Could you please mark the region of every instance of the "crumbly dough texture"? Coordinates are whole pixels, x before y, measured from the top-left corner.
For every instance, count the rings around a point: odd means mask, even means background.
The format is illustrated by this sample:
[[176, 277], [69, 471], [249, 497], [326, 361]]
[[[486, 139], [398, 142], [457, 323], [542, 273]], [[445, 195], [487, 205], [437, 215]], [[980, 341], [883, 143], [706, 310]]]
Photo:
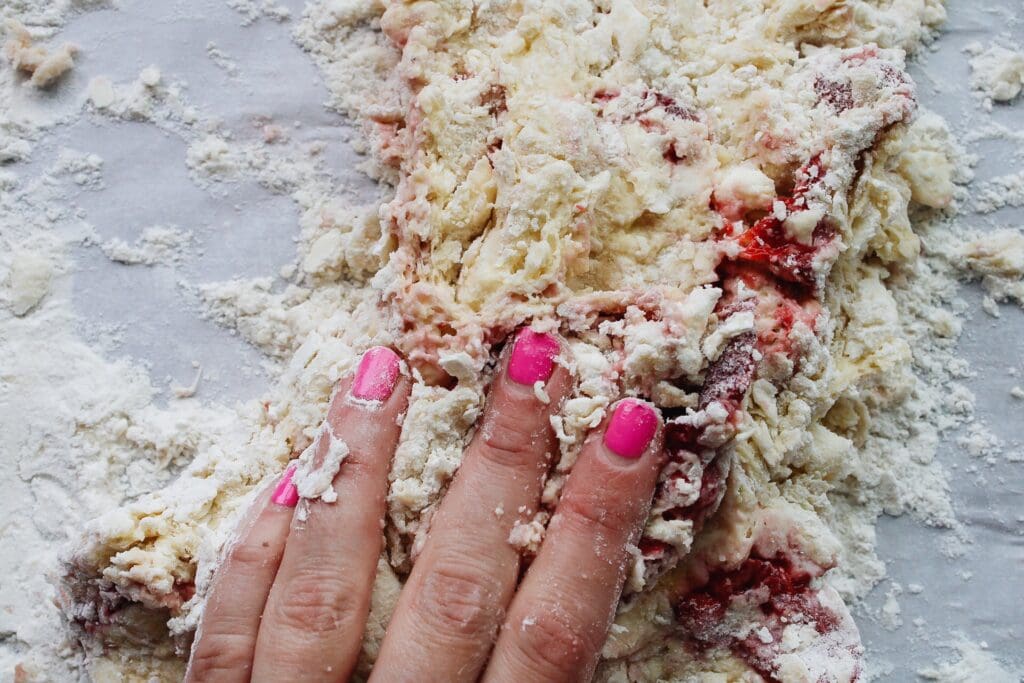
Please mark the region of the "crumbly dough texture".
[[[939, 0], [744, 0], [737, 2], [593, 0], [337, 2], [336, 23], [375, 22], [390, 71], [361, 112], [381, 176], [396, 180], [395, 197], [345, 231], [330, 225], [309, 243], [304, 265], [319, 301], [337, 297], [336, 315], [303, 323], [307, 336], [290, 358], [273, 395], [252, 418], [254, 433], [244, 454], [208, 447], [170, 487], [97, 520], [67, 565], [64, 607], [102, 667], [124, 672], [140, 649], [163, 658], [170, 678], [178, 674], [220, 552], [256, 489], [316, 440], [333, 385], [371, 343], [393, 343], [411, 363], [416, 381], [391, 475], [386, 541], [361, 671], [370, 667], [395, 595], [419, 552], [427, 523], [457, 468], [503, 339], [520, 324], [560, 331], [569, 341], [564, 361], [580, 380], [555, 422], [562, 454], [546, 482], [544, 503], [552, 510], [587, 430], [600, 422], [609, 403], [624, 395], [648, 396], [666, 412], [668, 458], [598, 673], [598, 680], [855, 681], [863, 648], [850, 613], [827, 579], [842, 554], [828, 521], [836, 497], [857, 494], [853, 456], [866, 441], [872, 415], [895, 400], [889, 379], [904, 372], [911, 357], [887, 279], [916, 260], [920, 246], [907, 214], [912, 205], [938, 210], [952, 203], [954, 171], [932, 116], [917, 117], [914, 87], [903, 60], [945, 17]], [[519, 525], [509, 541], [529, 552], [539, 544], [547, 513]], [[1007, 267], [981, 249], [965, 254], [999, 277]], [[346, 289], [335, 280], [373, 274], [372, 286]]]

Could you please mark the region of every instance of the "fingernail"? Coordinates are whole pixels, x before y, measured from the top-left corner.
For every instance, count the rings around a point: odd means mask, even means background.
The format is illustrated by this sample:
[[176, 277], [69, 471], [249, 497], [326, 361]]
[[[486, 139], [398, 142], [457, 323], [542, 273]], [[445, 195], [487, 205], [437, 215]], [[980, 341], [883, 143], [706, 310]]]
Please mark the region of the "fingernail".
[[293, 465], [288, 467], [275, 489], [271, 498], [272, 502], [278, 505], [292, 508], [297, 505], [299, 498], [297, 488], [292, 482], [293, 477], [295, 470], [295, 466]]
[[391, 396], [400, 373], [400, 359], [391, 349], [384, 347], [374, 347], [365, 352], [355, 376], [350, 392], [354, 398], [371, 401], [385, 401]]
[[554, 372], [555, 359], [560, 350], [560, 346], [556, 338], [548, 334], [538, 333], [528, 328], [524, 328], [517, 335], [509, 362], [508, 369], [508, 376], [514, 381], [520, 384], [531, 386], [539, 381], [546, 382]]
[[618, 456], [629, 459], [636, 459], [642, 456], [650, 444], [658, 429], [658, 416], [654, 409], [646, 403], [631, 399], [627, 399], [620, 402], [616, 408], [604, 434], [604, 445]]

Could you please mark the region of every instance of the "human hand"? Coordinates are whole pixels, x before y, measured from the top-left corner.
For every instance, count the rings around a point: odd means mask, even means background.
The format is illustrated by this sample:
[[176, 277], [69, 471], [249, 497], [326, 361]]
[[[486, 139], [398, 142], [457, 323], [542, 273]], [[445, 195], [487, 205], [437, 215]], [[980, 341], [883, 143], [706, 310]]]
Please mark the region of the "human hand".
[[[520, 553], [507, 539], [516, 522], [530, 520], [539, 507], [544, 478], [558, 445], [549, 421], [572, 388], [572, 375], [554, 360], [561, 348], [556, 338], [523, 329], [496, 374], [481, 423], [446, 494], [433, 517], [428, 538], [403, 589], [374, 666], [370, 681], [543, 681], [590, 680], [617, 606], [628, 563], [627, 544], [637, 541], [647, 514], [661, 463], [662, 423], [656, 408], [631, 398], [617, 403], [602, 425], [590, 434], [569, 477], [539, 553], [520, 582]], [[214, 579], [202, 624], [193, 647], [186, 681], [345, 681], [359, 658], [382, 537], [388, 473], [411, 387], [394, 352], [379, 347], [366, 353], [354, 378], [342, 380], [326, 418], [332, 433], [351, 449], [334, 481], [338, 502], [300, 501], [288, 470], [275, 489], [263, 491]], [[293, 514], [297, 503], [306, 508], [306, 515]]]

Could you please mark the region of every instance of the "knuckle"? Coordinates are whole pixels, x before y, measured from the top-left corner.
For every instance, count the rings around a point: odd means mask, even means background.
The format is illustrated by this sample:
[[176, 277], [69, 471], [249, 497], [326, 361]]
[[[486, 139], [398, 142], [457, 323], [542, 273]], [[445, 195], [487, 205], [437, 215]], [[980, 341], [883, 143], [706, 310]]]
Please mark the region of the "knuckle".
[[597, 651], [587, 628], [576, 617], [557, 605], [543, 605], [517, 624], [518, 632], [516, 640], [523, 662], [539, 678], [550, 678], [560, 680], [570, 680], [580, 677], [582, 672], [588, 670]]
[[476, 571], [466, 563], [442, 562], [435, 567], [425, 579], [418, 592], [417, 611], [421, 613], [425, 621], [442, 633], [449, 633], [461, 639], [491, 638], [497, 632], [500, 591], [493, 581], [484, 573]]
[[369, 450], [361, 444], [353, 446], [341, 465], [339, 476], [343, 476], [354, 481], [372, 481], [379, 480], [382, 488], [384, 484], [384, 479], [387, 473], [387, 468], [382, 464], [380, 455]]
[[605, 537], [613, 537], [620, 536], [630, 530], [635, 523], [627, 506], [618, 505], [603, 498], [586, 492], [574, 491], [559, 502], [556, 513], [561, 519], [559, 523], [568, 527], [572, 530], [589, 535], [599, 535]]
[[534, 419], [523, 414], [500, 413], [488, 416], [483, 426], [481, 434], [486, 457], [497, 464], [515, 468], [532, 467], [543, 457], [547, 450], [547, 445], [544, 441], [542, 431], [535, 423]]
[[188, 683], [212, 683], [224, 681], [229, 677], [238, 678], [246, 678], [243, 674], [251, 668], [251, 647], [249, 639], [242, 635], [221, 633], [203, 634], [201, 639], [196, 645], [189, 662], [187, 679]]
[[268, 560], [268, 548], [259, 542], [247, 541], [241, 541], [232, 547], [226, 562], [238, 568], [248, 569], [262, 567]]
[[338, 575], [319, 572], [299, 573], [285, 584], [276, 603], [274, 616], [281, 626], [314, 634], [326, 634], [346, 631], [355, 626], [359, 618], [361, 598], [359, 589]]

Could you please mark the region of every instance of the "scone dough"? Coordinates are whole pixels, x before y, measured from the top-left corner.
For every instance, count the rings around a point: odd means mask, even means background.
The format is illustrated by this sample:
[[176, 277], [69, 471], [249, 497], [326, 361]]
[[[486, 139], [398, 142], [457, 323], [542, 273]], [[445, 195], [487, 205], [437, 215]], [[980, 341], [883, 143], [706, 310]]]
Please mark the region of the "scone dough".
[[[368, 670], [396, 595], [423, 542], [424, 529], [460, 461], [501, 343], [520, 324], [562, 333], [579, 386], [555, 422], [562, 454], [547, 481], [544, 503], [552, 510], [584, 436], [616, 398], [635, 394], [656, 401], [666, 414], [668, 458], [597, 678], [610, 681], [703, 680], [853, 681], [860, 675], [862, 650], [856, 625], [826, 576], [839, 560], [838, 543], [823, 519], [872, 418], [888, 401], [886, 377], [908, 366], [910, 355], [886, 281], [893, 270], [916, 259], [920, 247], [907, 214], [912, 203], [940, 208], [952, 201], [952, 167], [929, 133], [930, 117], [916, 124], [915, 88], [904, 69], [904, 56], [945, 16], [938, 0], [746, 0], [735, 2], [631, 0], [422, 0], [383, 2], [378, 23], [398, 61], [364, 122], [376, 156], [398, 178], [393, 199], [381, 206], [372, 241], [326, 232], [309, 245], [306, 261], [315, 265], [341, 249], [347, 262], [374, 263], [368, 254], [389, 255], [367, 289], [312, 328], [269, 399], [251, 419], [254, 433], [245, 453], [208, 449], [171, 486], [96, 522], [68, 564], [65, 609], [103, 667], [123, 668], [134, 653], [162, 656], [173, 680], [202, 611], [206, 588], [224, 543], [257, 486], [274, 476], [315, 438], [333, 386], [368, 344], [393, 343], [409, 361], [418, 377], [391, 476], [386, 542], [361, 671]], [[523, 524], [535, 548], [544, 524], [529, 518]]]

